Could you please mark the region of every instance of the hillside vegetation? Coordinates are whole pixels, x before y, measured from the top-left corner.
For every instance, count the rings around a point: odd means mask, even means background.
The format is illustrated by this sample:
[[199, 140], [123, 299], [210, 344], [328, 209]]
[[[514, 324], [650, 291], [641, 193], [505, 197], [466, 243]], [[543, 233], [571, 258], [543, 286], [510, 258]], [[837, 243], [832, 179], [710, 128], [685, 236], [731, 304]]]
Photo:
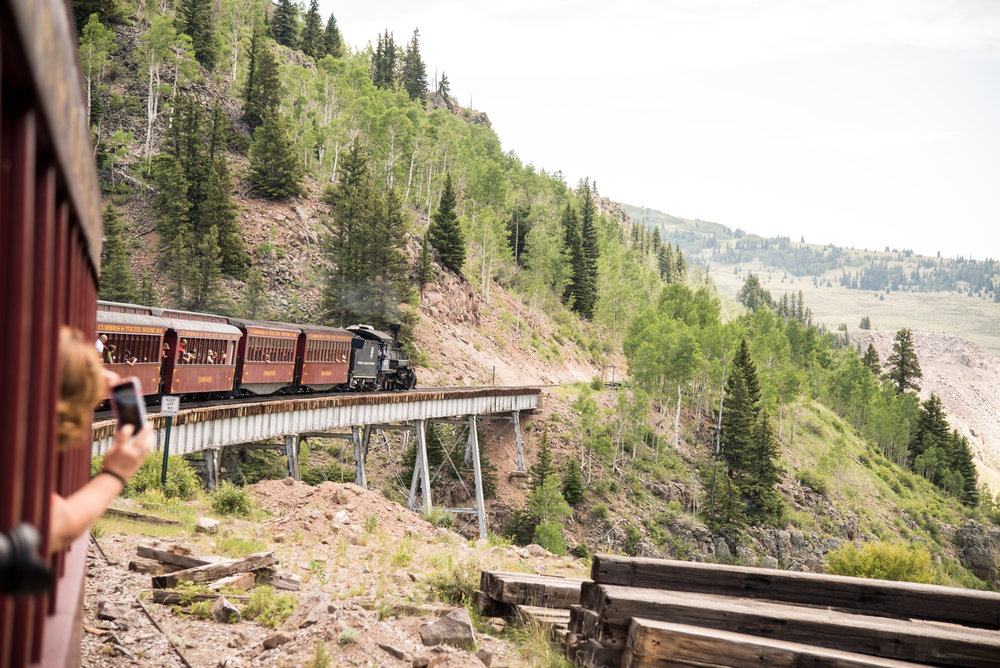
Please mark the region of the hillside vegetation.
[[[812, 297], [760, 301], [749, 310], [715, 292], [720, 256], [741, 262], [732, 275], [745, 277], [749, 254], [772, 248], [719, 225], [633, 211], [600, 197], [589, 178], [573, 185], [504, 151], [485, 113], [460, 107], [449, 95], [447, 77], [427, 83], [416, 30], [403, 48], [387, 32], [362, 51], [341, 43], [334, 16], [320, 22], [314, 3], [304, 13], [286, 0], [180, 0], [176, 3], [78, 2], [84, 75], [102, 183], [108, 200], [102, 297], [252, 317], [340, 325], [356, 319], [383, 325], [399, 321], [422, 379], [442, 385], [492, 382], [490, 367], [507, 383], [579, 381], [552, 389], [545, 409], [524, 424], [531, 483], [523, 490], [509, 481], [514, 464], [499, 446], [486, 446], [499, 490], [490, 503], [492, 531], [583, 558], [598, 550], [813, 570], [825, 569], [829, 552], [850, 545], [897, 543], [929, 564], [921, 580], [980, 587], [997, 586], [1000, 532], [987, 526], [997, 516], [993, 496], [980, 494], [967, 452], [915, 393], [881, 380], [839, 332], [829, 332]], [[779, 241], [773, 246], [829, 290], [855, 290], [833, 285], [844, 271], [914, 260], [900, 251], [852, 265], [854, 253]], [[343, 444], [318, 441], [304, 467], [315, 483], [344, 472]], [[991, 305], [998, 284], [955, 278], [950, 261], [919, 269], [923, 278], [952, 276], [974, 302]], [[386, 439], [386, 476], [374, 479], [389, 498], [401, 498], [399, 478], [407, 474]], [[279, 474], [262, 453], [243, 460], [239, 473], [245, 483]], [[628, 363], [627, 385], [608, 391], [599, 378], [603, 366]], [[853, 568], [862, 559], [844, 551], [834, 563]], [[892, 296], [916, 284], [885, 286]]]

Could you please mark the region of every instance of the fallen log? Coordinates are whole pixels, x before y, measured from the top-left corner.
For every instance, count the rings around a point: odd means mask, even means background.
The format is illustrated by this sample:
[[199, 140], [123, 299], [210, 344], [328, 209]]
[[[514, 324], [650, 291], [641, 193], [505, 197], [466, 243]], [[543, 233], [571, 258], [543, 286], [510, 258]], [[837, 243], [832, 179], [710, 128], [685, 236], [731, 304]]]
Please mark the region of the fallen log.
[[136, 547], [136, 552], [138, 556], [159, 561], [186, 569], [205, 565], [218, 562], [219, 558], [209, 557], [200, 557], [152, 547], [152, 546], [141, 544]]
[[276, 589], [288, 591], [298, 591], [301, 587], [301, 578], [294, 575], [282, 575], [278, 573], [271, 567], [259, 569], [256, 574], [256, 583], [273, 586]]
[[277, 558], [273, 552], [253, 554], [243, 559], [228, 559], [183, 570], [172, 573], [153, 577], [153, 587], [159, 589], [165, 589], [173, 587], [181, 581], [200, 582], [208, 582], [241, 572], [254, 571], [277, 564]]
[[[151, 590], [153, 602], [166, 605], [188, 605], [193, 602], [209, 600], [215, 600], [224, 594], [217, 593], [195, 593], [182, 591], [161, 589]], [[250, 597], [241, 595], [232, 595], [226, 594], [226, 598], [231, 601], [248, 602]]]
[[780, 668], [791, 668], [801, 666], [822, 666], [830, 668], [903, 668], [914, 664], [901, 661], [732, 632], [638, 618], [634, 618], [630, 626], [627, 644], [622, 656], [622, 666], [628, 668], [649, 668], [668, 665], [685, 666], [772, 666]]
[[915, 662], [959, 666], [996, 666], [1000, 650], [1000, 634], [988, 630], [916, 620], [907, 621], [757, 600], [749, 600], [706, 594], [664, 591], [606, 585], [593, 585], [598, 589], [596, 610], [601, 618], [601, 644], [608, 646], [610, 640], [624, 640], [632, 618], [646, 618], [722, 630], [737, 629], [746, 634], [810, 644], [823, 647]]
[[738, 566], [670, 560], [597, 555], [593, 559], [592, 580], [601, 584], [755, 598], [805, 605], [829, 607], [845, 611], [906, 619], [914, 618], [996, 629], [1000, 629], [1000, 593], [931, 585]]
[[164, 526], [176, 526], [181, 527], [186, 526], [184, 522], [154, 516], [127, 510], [110, 507], [104, 510], [104, 516]]
[[164, 563], [158, 561], [139, 557], [130, 561], [128, 565], [128, 570], [139, 573], [157, 575], [173, 572], [182, 569], [178, 566]]

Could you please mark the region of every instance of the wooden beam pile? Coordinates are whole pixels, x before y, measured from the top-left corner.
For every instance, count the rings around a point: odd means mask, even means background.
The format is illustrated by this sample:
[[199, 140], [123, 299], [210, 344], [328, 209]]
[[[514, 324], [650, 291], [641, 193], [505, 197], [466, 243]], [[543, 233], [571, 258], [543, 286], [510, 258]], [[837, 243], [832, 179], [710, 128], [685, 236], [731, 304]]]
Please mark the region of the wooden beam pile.
[[[244, 589], [257, 585], [266, 584], [282, 590], [297, 591], [302, 583], [298, 577], [281, 575], [275, 569], [277, 559], [273, 552], [260, 553], [237, 559], [192, 555], [189, 550], [179, 546], [163, 549], [148, 545], [138, 545], [137, 558], [129, 564], [130, 570], [152, 574], [153, 598], [155, 603], [174, 604], [181, 600], [205, 600], [215, 598], [219, 594], [203, 594], [193, 595], [189, 592], [177, 592], [173, 589], [182, 581], [207, 584], [209, 588], [218, 590], [231, 584]], [[227, 596], [233, 600], [241, 600], [241, 596]]]
[[567, 649], [567, 658], [584, 666], [755, 665], [899, 666], [909, 662], [939, 665], [966, 666], [1000, 666], [1000, 594], [936, 586], [712, 564], [598, 555], [593, 561], [592, 580], [581, 585], [581, 604], [571, 607]]
[[564, 635], [570, 619], [569, 608], [580, 603], [581, 586], [588, 580], [527, 573], [518, 573], [498, 571], [482, 571], [480, 589], [474, 593], [474, 601], [481, 615], [493, 617], [507, 617], [516, 615], [522, 619], [529, 619], [554, 628], [559, 635]]

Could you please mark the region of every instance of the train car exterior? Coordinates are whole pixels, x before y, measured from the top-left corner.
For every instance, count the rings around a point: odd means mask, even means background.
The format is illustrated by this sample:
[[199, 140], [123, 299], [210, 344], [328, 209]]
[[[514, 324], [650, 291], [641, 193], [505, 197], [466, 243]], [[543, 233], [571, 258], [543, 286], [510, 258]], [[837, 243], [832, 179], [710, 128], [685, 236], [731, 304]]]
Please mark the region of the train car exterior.
[[297, 353], [299, 387], [317, 391], [324, 391], [339, 387], [347, 388], [350, 378], [351, 345], [354, 335], [344, 329], [307, 325], [303, 325]]
[[107, 343], [103, 344], [102, 361], [106, 367], [123, 377], [135, 376], [139, 379], [144, 395], [154, 395], [160, 392], [163, 342], [170, 324], [165, 320], [153, 315], [150, 308], [136, 305], [99, 301], [97, 313], [97, 333], [99, 340], [102, 335], [107, 336]]
[[165, 336], [163, 354], [163, 393], [168, 394], [228, 394], [232, 392], [236, 373], [236, 349], [242, 337], [241, 330], [228, 324], [227, 319], [220, 316], [181, 311], [153, 309], [153, 313], [167, 320], [169, 328]]
[[[49, 567], [55, 581], [47, 590], [27, 586], [32, 580], [19, 568], [7, 573], [0, 596], [0, 667], [79, 665], [80, 624], [76, 617], [80, 604], [89, 537], [85, 534], [65, 552], [48, 553], [51, 494], [69, 496], [89, 479], [90, 439], [57, 449], [55, 416], [59, 389], [57, 358], [60, 326], [67, 325], [94, 337], [97, 282], [103, 232], [96, 171], [76, 55], [77, 40], [66, 4], [61, 0], [3, 0], [0, 4], [0, 314], [4, 356], [0, 406], [0, 533], [23, 538], [33, 527], [40, 544], [20, 543], [28, 549], [3, 556], [36, 560]], [[22, 588], [21, 596], [12, 596], [13, 588]]]
[[236, 383], [235, 391], [257, 395], [272, 394], [285, 388], [292, 388], [295, 378], [296, 352], [302, 332], [298, 326], [280, 323], [248, 320], [229, 319], [229, 323], [241, 331], [242, 335], [237, 348]]

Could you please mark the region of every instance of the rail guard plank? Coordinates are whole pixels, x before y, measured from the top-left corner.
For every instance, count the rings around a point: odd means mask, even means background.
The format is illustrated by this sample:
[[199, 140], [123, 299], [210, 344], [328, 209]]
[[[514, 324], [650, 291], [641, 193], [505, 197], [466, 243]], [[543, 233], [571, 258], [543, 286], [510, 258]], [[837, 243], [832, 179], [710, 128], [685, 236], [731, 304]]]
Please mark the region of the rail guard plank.
[[766, 666], [789, 668], [804, 666], [822, 666], [826, 668], [906, 668], [919, 664], [743, 634], [639, 618], [634, 618], [630, 626], [627, 644], [622, 657], [622, 666], [628, 668], [650, 668], [664, 666], [732, 666], [736, 668]]
[[635, 617], [674, 622], [722, 630], [737, 630], [743, 633], [902, 660], [956, 666], [997, 666], [1000, 655], [1000, 634], [993, 631], [925, 621], [904, 621], [883, 617], [867, 616], [759, 600], [746, 600], [716, 595], [646, 589], [595, 584], [597, 605], [604, 631], [626, 628]]
[[737, 566], [667, 560], [595, 555], [592, 567], [592, 579], [601, 584], [735, 596], [837, 608], [854, 612], [901, 618], [915, 618], [987, 628], [1000, 629], [1000, 593], [931, 585]]

